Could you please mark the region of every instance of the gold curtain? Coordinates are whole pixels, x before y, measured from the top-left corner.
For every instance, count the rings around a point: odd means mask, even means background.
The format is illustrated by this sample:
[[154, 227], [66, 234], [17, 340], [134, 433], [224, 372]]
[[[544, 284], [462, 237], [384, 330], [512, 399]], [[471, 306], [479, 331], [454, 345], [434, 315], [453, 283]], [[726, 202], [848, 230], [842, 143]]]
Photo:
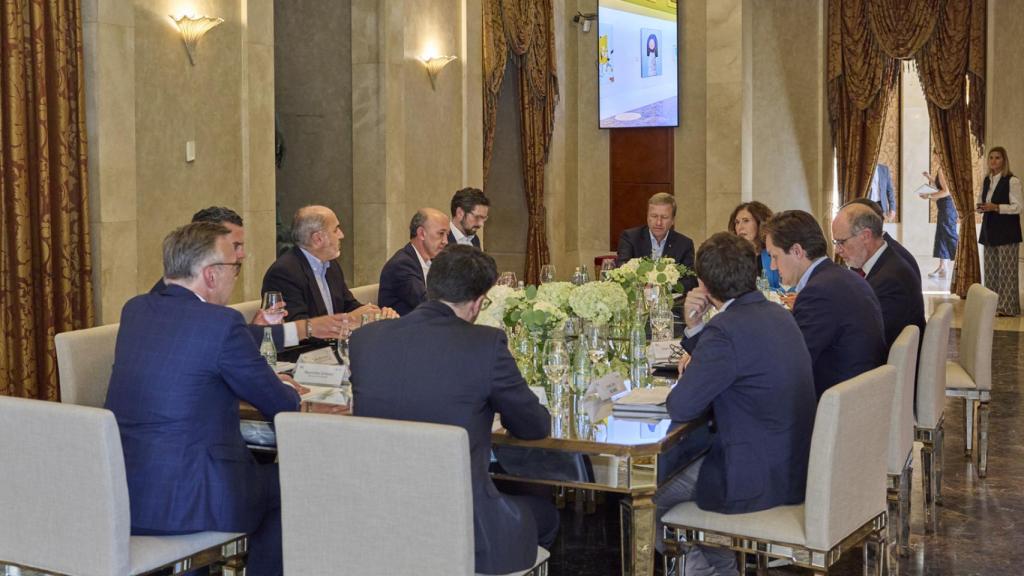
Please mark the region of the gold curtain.
[[484, 119], [484, 179], [488, 175], [492, 156], [498, 100], [507, 58], [511, 57], [518, 67], [518, 96], [523, 166], [523, 176], [528, 214], [528, 229], [525, 278], [527, 283], [538, 284], [540, 267], [550, 261], [546, 233], [546, 210], [544, 204], [544, 170], [554, 124], [554, 113], [558, 95], [555, 61], [553, 11], [550, 0], [486, 0], [483, 7]]
[[59, 398], [54, 343], [54, 334], [92, 325], [93, 319], [86, 158], [81, 22], [79, 0], [6, 0], [0, 8], [0, 70], [0, 174], [0, 293], [3, 297], [0, 324], [3, 351], [0, 355], [0, 394], [55, 400]]
[[[980, 147], [984, 147], [985, 85], [985, 0], [830, 0], [828, 12], [829, 35], [828, 66], [829, 112], [839, 167], [838, 182], [843, 202], [866, 195], [872, 171], [878, 157], [878, 145], [884, 113], [877, 109], [889, 104], [888, 94], [896, 88], [900, 59], [914, 59], [928, 104], [933, 143], [937, 148], [960, 218], [962, 239], [974, 239], [974, 219], [965, 216], [973, 213], [972, 158], [971, 135]], [[980, 281], [977, 244], [963, 240], [959, 244], [951, 290], [963, 298], [971, 284]]]

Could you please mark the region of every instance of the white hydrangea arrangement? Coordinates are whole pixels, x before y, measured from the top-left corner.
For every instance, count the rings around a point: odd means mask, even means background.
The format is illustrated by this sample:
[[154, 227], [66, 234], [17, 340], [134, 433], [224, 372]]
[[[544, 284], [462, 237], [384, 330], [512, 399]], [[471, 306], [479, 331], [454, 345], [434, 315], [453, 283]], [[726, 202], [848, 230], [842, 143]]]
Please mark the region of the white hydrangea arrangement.
[[656, 260], [646, 257], [632, 259], [610, 272], [609, 276], [611, 280], [617, 283], [633, 296], [638, 296], [632, 293], [640, 285], [650, 284], [662, 286], [665, 291], [682, 292], [682, 287], [679, 283], [682, 278], [694, 275], [693, 271], [683, 264], [677, 264], [672, 257], [663, 257]]
[[598, 325], [603, 325], [609, 322], [615, 313], [625, 311], [628, 305], [627, 295], [622, 286], [613, 281], [599, 281], [585, 284], [577, 287], [570, 293], [569, 304], [573, 312], [582, 319]]
[[537, 298], [542, 301], [552, 304], [567, 313], [569, 309], [569, 296], [576, 287], [570, 282], [562, 282], [551, 282], [540, 285], [537, 289]]
[[491, 303], [487, 308], [481, 311], [475, 323], [498, 328], [504, 328], [505, 324], [505, 315], [511, 301], [517, 303], [522, 299], [522, 291], [506, 286], [496, 285], [488, 291], [487, 296]]

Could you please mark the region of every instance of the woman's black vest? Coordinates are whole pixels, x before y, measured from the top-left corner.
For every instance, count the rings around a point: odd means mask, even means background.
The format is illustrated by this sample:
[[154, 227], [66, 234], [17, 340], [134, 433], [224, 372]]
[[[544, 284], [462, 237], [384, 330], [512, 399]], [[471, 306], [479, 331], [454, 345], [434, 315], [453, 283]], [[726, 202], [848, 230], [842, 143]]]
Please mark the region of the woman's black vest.
[[[1022, 243], [1022, 234], [1020, 224], [1020, 216], [1016, 214], [1001, 214], [994, 212], [984, 212], [979, 239], [979, 243], [986, 246], [997, 246], [1018, 243]], [[1010, 200], [1009, 194], [1010, 180], [1014, 175], [1007, 173], [1000, 178], [989, 199], [990, 176], [986, 176], [983, 183], [982, 202], [992, 202], [996, 204], [1009, 204]]]

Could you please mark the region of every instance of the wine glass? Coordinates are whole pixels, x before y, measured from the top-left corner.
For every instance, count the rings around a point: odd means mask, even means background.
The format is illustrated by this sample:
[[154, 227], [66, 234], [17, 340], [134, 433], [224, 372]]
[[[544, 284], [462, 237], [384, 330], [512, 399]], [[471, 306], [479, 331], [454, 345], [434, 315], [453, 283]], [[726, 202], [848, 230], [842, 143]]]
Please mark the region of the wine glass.
[[644, 288], [644, 302], [649, 312], [656, 308], [661, 298], [661, 286], [657, 284], [646, 284]]
[[672, 340], [672, 331], [674, 319], [670, 308], [659, 306], [654, 306], [650, 312], [650, 320], [652, 339], [656, 341]]
[[540, 272], [540, 280], [541, 284], [552, 282], [555, 280], [556, 269], [554, 265], [550, 264], [546, 264], [541, 267]]
[[606, 259], [602, 261], [600, 272], [600, 278], [602, 281], [606, 281], [610, 280], [610, 272], [616, 268], [616, 262], [611, 259]]
[[515, 289], [517, 286], [517, 278], [515, 273], [511, 271], [501, 272], [496, 284], [500, 286], [506, 286]]
[[602, 326], [592, 324], [585, 326], [583, 336], [585, 343], [588, 356], [591, 363], [592, 370], [598, 363], [603, 361], [607, 355], [607, 341]]
[[544, 345], [543, 354], [543, 369], [549, 383], [548, 394], [548, 405], [552, 415], [559, 416], [564, 411], [565, 381], [569, 371], [570, 361], [568, 350], [564, 341], [552, 339], [547, 341]]
[[277, 291], [268, 291], [263, 294], [261, 308], [264, 318], [268, 324], [273, 325], [281, 324], [285, 315], [285, 304], [281, 292]]

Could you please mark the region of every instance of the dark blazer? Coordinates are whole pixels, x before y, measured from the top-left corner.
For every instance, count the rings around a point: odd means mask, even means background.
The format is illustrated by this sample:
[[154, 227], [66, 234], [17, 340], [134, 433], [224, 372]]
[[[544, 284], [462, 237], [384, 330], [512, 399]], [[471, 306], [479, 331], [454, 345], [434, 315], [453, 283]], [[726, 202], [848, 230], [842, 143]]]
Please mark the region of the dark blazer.
[[[986, 246], [997, 246], [1018, 243], [1022, 242], [1022, 234], [1019, 214], [1003, 214], [996, 212], [985, 212], [982, 217], [982, 223], [979, 235], [979, 243]], [[1010, 180], [1016, 178], [1012, 173], [1007, 173], [999, 179], [994, 190], [990, 190], [991, 184], [991, 176], [986, 175], [982, 188], [982, 202], [991, 202], [997, 204], [1010, 204]]]
[[[471, 236], [471, 245], [481, 250], [481, 243], [480, 238], [476, 235]], [[454, 245], [458, 243], [455, 237], [453, 232], [449, 229], [448, 240], [448, 245]]]
[[550, 417], [523, 379], [508, 349], [505, 335], [501, 330], [470, 324], [457, 317], [447, 305], [432, 300], [397, 320], [373, 323], [354, 332], [349, 340], [355, 415], [455, 425], [466, 429], [469, 437], [473, 489], [476, 571], [491, 574], [524, 570], [533, 564], [537, 553], [538, 535], [532, 518], [522, 516], [516, 502], [498, 491], [488, 473], [491, 448], [491, 428], [495, 412], [501, 413], [502, 425], [514, 436], [526, 439], [543, 439], [550, 432]]
[[[633, 258], [651, 257], [652, 251], [649, 229], [646, 225], [625, 230], [621, 233], [618, 244], [616, 262], [618, 266]], [[663, 252], [663, 257], [671, 257], [678, 263], [683, 264], [692, 270], [694, 269], [694, 245], [692, 240], [686, 236], [671, 229], [668, 234]], [[686, 292], [698, 285], [695, 277], [689, 277], [682, 280]]]
[[123, 307], [116, 344], [113, 368], [105, 405], [116, 417], [123, 447], [133, 533], [216, 531], [253, 531], [267, 511], [278, 500], [277, 467], [258, 465], [244, 443], [239, 427], [239, 400], [248, 401], [270, 419], [279, 412], [298, 410], [300, 398], [292, 388], [282, 383], [261, 357], [239, 312], [226, 307], [202, 302], [192, 291], [172, 284], [160, 292], [143, 294], [132, 299]]
[[876, 164], [876, 170], [878, 177], [879, 204], [884, 214], [896, 210], [896, 202], [890, 168], [884, 164]]
[[826, 259], [813, 270], [803, 290], [799, 292], [793, 307], [793, 315], [803, 334], [812, 362], [816, 393], [819, 398], [829, 387], [881, 365], [887, 361], [887, 349], [881, 309], [877, 298], [868, 283], [857, 274]]
[[866, 277], [880, 304], [883, 318], [886, 347], [888, 349], [906, 325], [917, 325], [922, 336], [925, 328], [924, 307], [920, 281], [908, 264], [893, 250], [886, 247]]
[[[273, 291], [281, 292], [286, 304], [287, 319], [292, 321], [325, 315], [327, 311], [312, 269], [300, 248], [296, 246], [281, 255], [268, 269], [263, 279], [262, 292]], [[325, 273], [335, 315], [336, 313], [350, 312], [363, 305], [352, 294], [347, 286], [339, 262], [335, 259]]]
[[426, 284], [420, 263], [415, 248], [408, 242], [404, 247], [396, 252], [385, 264], [381, 271], [379, 282], [378, 302], [379, 306], [392, 308], [401, 316], [406, 315], [426, 300]]
[[883, 238], [891, 249], [903, 259], [910, 267], [914, 273], [918, 283], [920, 286], [921, 274], [919, 266], [915, 258], [904, 246], [893, 238], [891, 236], [888, 232], [883, 232]]
[[810, 445], [816, 406], [811, 360], [796, 322], [783, 307], [767, 301], [760, 292], [751, 291], [735, 299], [724, 312], [713, 317], [698, 335], [683, 340], [683, 347], [694, 357], [668, 398], [667, 407], [673, 420], [686, 421], [696, 419], [711, 406], [717, 429], [711, 440], [711, 447], [700, 470], [696, 487], [696, 501], [700, 509], [724, 513], [747, 513], [782, 505], [798, 504], [804, 500]]
[[[282, 324], [270, 326], [275, 346], [279, 351], [285, 347], [284, 328]], [[265, 326], [251, 324], [247, 324], [246, 327], [250, 333], [258, 348], [262, 344]], [[149, 293], [156, 293], [161, 292], [167, 287], [162, 277], [154, 284]], [[303, 335], [299, 335], [300, 340]]]

